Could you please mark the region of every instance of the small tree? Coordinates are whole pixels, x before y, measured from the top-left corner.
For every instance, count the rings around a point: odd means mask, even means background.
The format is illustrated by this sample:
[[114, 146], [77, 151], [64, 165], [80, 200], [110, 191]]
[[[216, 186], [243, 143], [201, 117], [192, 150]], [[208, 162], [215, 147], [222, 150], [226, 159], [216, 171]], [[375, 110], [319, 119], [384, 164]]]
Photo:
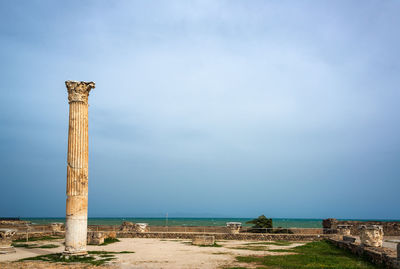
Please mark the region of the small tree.
[[272, 220], [271, 218], [267, 218], [263, 215], [262, 215], [257, 218], [246, 222], [248, 224], [254, 224], [254, 225], [250, 231], [253, 232], [255, 232], [264, 233], [268, 231], [268, 229], [272, 230], [273, 226]]

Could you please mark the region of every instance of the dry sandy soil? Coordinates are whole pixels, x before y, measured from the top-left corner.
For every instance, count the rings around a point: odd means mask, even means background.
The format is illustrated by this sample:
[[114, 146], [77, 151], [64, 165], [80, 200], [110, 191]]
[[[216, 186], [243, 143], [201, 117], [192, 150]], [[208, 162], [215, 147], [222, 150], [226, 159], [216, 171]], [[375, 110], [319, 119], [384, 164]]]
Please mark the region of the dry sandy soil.
[[[263, 248], [260, 242], [242, 241], [220, 241], [216, 242], [222, 247], [203, 247], [191, 245], [191, 241], [185, 240], [155, 239], [123, 238], [118, 242], [104, 246], [88, 246], [88, 250], [121, 252], [119, 251], [132, 251], [135, 253], [127, 254], [115, 254], [116, 259], [106, 266], [93, 267], [86, 264], [71, 264], [65, 265], [52, 263], [31, 261], [29, 262], [15, 262], [22, 258], [53, 253], [62, 252], [63, 248], [62, 244], [62, 240], [56, 241], [41, 242], [41, 244], [59, 244], [59, 248], [47, 249], [35, 249], [17, 248], [17, 253], [0, 255], [0, 268], [105, 268], [120, 268], [122, 269], [133, 268], [222, 268], [236, 266], [247, 266], [244, 264], [240, 264], [235, 261], [235, 257], [241, 255], [281, 255], [283, 253], [251, 250], [247, 248]], [[305, 243], [294, 243], [288, 246], [264, 245], [266, 249], [285, 249], [304, 244]]]

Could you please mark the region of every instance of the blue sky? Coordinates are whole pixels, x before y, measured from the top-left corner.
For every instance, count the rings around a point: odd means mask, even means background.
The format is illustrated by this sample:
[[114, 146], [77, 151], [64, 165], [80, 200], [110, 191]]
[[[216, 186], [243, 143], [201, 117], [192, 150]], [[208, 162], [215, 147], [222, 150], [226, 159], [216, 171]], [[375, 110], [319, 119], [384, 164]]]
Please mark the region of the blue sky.
[[400, 219], [400, 127], [399, 123], [400, 77], [399, 1], [100, 1], [17, 1], [0, 1], [0, 92], [2, 103], [0, 107], [0, 163], [1, 175], [0, 216], [61, 217], [65, 215], [66, 160], [68, 119], [68, 107], [65, 80], [96, 81], [96, 87], [90, 94], [89, 217], [140, 216], [175, 216], [252, 217], [264, 214], [271, 217], [342, 218], [381, 218]]

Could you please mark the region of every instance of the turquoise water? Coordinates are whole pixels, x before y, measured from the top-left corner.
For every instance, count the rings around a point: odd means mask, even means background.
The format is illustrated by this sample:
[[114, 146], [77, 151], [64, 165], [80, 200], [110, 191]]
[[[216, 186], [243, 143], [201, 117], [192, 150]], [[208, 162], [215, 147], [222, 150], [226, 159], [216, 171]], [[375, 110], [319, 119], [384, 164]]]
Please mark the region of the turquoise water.
[[[227, 222], [241, 222], [243, 226], [253, 226], [245, 223], [252, 218], [168, 218], [168, 226], [225, 226]], [[152, 226], [165, 226], [167, 222], [166, 218], [88, 218], [88, 225], [120, 225], [124, 221], [130, 221], [136, 223], [147, 223]], [[274, 227], [280, 227], [289, 228], [293, 227], [302, 228], [322, 228], [322, 219], [285, 219], [281, 218], [279, 219], [273, 219], [273, 223]], [[35, 224], [48, 224], [54, 222], [65, 222], [65, 218], [21, 218], [24, 220], [28, 220]]]
[[[252, 218], [168, 218], [168, 224], [166, 218], [88, 218], [88, 225], [120, 225], [124, 221], [130, 221], [136, 223], [147, 223], [152, 226], [225, 226], [227, 222], [241, 222], [243, 226], [253, 226], [245, 223]], [[273, 227], [294, 228], [322, 228], [322, 219], [302, 219], [280, 218], [273, 218]], [[54, 222], [65, 222], [65, 218], [21, 218], [21, 219], [30, 221], [35, 224], [48, 224]], [[398, 220], [379, 220], [382, 221], [400, 221]]]

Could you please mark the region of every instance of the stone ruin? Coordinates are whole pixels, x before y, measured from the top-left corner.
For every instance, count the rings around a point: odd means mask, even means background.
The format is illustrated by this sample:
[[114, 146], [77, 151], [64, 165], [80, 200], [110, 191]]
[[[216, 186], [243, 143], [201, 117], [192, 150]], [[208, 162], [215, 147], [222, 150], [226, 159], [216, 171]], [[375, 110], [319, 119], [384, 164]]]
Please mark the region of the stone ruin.
[[12, 245], [12, 237], [16, 234], [16, 230], [12, 229], [0, 229], [0, 254], [4, 254], [16, 252], [13, 246]]
[[65, 228], [65, 227], [64, 223], [51, 223], [50, 227], [53, 233], [54, 232], [62, 232]]
[[146, 223], [136, 223], [136, 224], [132, 222], [124, 221], [120, 227], [120, 231], [125, 232], [136, 232], [141, 233], [148, 232], [148, 224]]
[[242, 223], [240, 222], [228, 222], [227, 221], [226, 226], [228, 230], [231, 234], [238, 234], [240, 231]]
[[362, 247], [363, 246], [382, 247], [383, 243], [383, 227], [379, 225], [362, 225], [359, 227], [360, 233], [360, 238]]
[[337, 233], [338, 235], [347, 236], [351, 235], [351, 229], [352, 225], [337, 225]]
[[334, 218], [327, 218], [329, 219], [325, 219], [322, 221], [323, 231], [324, 234], [332, 234], [336, 233], [337, 226], [338, 224], [338, 220]]
[[148, 224], [146, 223], [136, 223], [136, 231], [141, 233], [148, 232]]
[[400, 263], [400, 243], [398, 243], [397, 246], [397, 259]]
[[87, 244], [92, 245], [100, 245], [104, 243], [104, 240], [106, 236], [101, 232], [88, 232], [87, 243]]
[[195, 245], [202, 245], [200, 246], [210, 245], [210, 246], [215, 244], [215, 237], [213, 236], [195, 236], [192, 241], [192, 244]]

